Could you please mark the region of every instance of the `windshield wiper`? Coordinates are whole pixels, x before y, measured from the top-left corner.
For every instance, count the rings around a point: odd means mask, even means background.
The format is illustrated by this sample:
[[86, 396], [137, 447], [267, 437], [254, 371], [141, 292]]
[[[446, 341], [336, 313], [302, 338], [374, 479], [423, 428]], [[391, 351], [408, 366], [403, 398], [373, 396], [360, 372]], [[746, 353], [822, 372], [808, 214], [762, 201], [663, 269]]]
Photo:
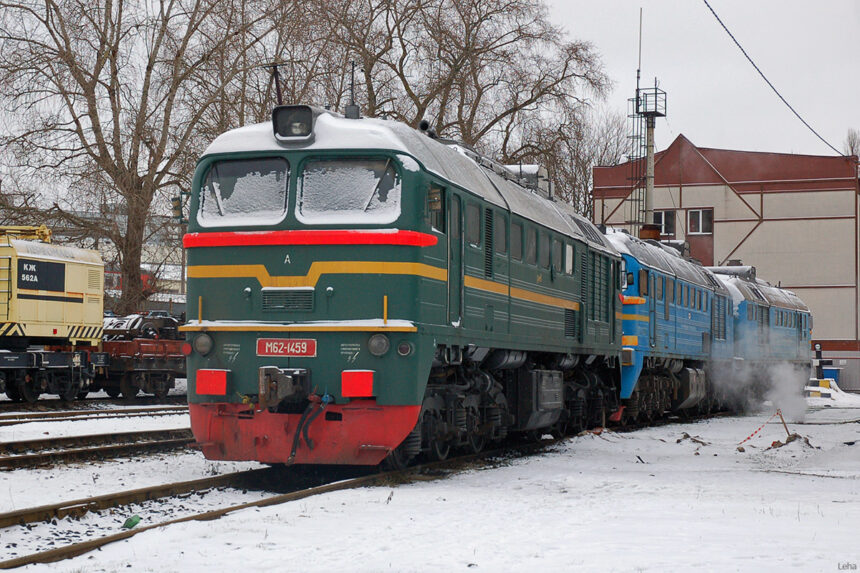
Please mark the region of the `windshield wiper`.
[[390, 162], [391, 158], [388, 158], [382, 171], [382, 174], [379, 178], [370, 196], [367, 201], [365, 206], [363, 210], [365, 212], [367, 211], [374, 197], [377, 193], [379, 189], [381, 183], [387, 172]]

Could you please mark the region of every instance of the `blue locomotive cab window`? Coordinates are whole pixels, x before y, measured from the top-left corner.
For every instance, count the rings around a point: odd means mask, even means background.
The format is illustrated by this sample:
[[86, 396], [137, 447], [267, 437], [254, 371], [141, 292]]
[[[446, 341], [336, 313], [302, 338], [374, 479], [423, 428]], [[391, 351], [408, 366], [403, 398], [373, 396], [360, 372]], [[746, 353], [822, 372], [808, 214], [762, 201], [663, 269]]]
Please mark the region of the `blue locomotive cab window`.
[[235, 225], [260, 225], [273, 224], [282, 220], [286, 210], [286, 201], [289, 176], [289, 164], [282, 158], [261, 158], [255, 159], [218, 161], [212, 164], [203, 182], [199, 197], [198, 222], [204, 226]]
[[398, 220], [401, 210], [401, 180], [393, 161], [389, 159], [320, 159], [307, 162], [304, 166], [299, 180], [296, 212], [297, 220], [307, 224], [341, 224], [345, 223], [366, 224], [388, 224]]

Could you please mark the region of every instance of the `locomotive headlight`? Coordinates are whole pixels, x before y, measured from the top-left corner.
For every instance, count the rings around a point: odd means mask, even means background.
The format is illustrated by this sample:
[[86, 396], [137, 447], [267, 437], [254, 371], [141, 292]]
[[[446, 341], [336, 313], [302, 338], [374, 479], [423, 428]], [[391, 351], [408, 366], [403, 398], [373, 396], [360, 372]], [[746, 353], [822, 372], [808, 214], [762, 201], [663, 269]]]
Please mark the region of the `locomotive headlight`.
[[368, 341], [368, 351], [375, 356], [383, 356], [390, 349], [390, 342], [388, 338], [385, 334], [378, 333], [371, 336]]
[[821, 344], [819, 343], [815, 343], [814, 348], [814, 350], [819, 351], [821, 351]]
[[280, 141], [287, 142], [294, 141], [303, 142], [308, 140], [312, 137], [313, 127], [313, 111], [309, 106], [303, 105], [288, 105], [275, 107], [272, 114], [273, 129], [275, 137]]
[[214, 343], [212, 337], [205, 333], [202, 333], [194, 338], [192, 342], [193, 349], [198, 353], [205, 356], [213, 349]]
[[407, 356], [411, 354], [413, 350], [412, 346], [409, 342], [405, 341], [400, 341], [397, 346], [397, 351], [398, 355], [403, 356]]

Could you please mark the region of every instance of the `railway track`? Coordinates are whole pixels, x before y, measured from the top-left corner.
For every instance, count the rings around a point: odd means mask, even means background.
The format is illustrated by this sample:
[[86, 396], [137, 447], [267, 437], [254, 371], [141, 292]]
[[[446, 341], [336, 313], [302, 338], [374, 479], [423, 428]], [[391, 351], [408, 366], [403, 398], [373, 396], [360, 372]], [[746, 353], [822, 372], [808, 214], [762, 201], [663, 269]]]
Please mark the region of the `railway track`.
[[0, 426], [5, 426], [33, 422], [76, 421], [83, 420], [149, 416], [161, 416], [183, 414], [187, 412], [187, 406], [179, 405], [157, 406], [134, 408], [75, 410], [56, 411], [46, 412], [30, 412], [11, 414], [0, 414]]
[[[123, 540], [148, 530], [184, 522], [213, 520], [233, 512], [255, 507], [259, 508], [291, 502], [326, 493], [369, 486], [441, 478], [476, 461], [511, 455], [527, 455], [543, 450], [557, 441], [522, 445], [453, 458], [445, 461], [416, 465], [403, 472], [396, 471], [380, 472], [343, 479], [342, 473], [331, 477], [296, 474], [291, 476], [305, 482], [318, 480], [324, 483], [308, 487], [304, 482], [293, 490], [269, 496], [259, 500], [237, 504], [167, 520], [82, 542], [18, 557], [0, 562], [0, 569], [8, 569], [30, 564], [54, 562], [78, 556], [113, 542]], [[106, 509], [220, 487], [247, 487], [247, 483], [268, 476], [282, 485], [285, 480], [277, 472], [295, 470], [291, 468], [266, 468], [190, 481], [162, 485], [125, 492], [83, 499], [0, 514], [0, 528], [21, 526], [68, 517], [80, 517], [88, 512]], [[373, 469], [353, 469], [354, 472], [367, 472]]]
[[34, 403], [0, 400], [0, 412], [6, 412], [10, 411], [17, 412], [32, 412], [56, 410], [63, 410], [86, 409], [102, 405], [137, 406], [144, 406], [178, 404], [186, 404], [188, 398], [184, 395], [166, 396], [163, 400], [152, 396], [136, 397], [132, 399], [118, 398], [87, 398], [69, 402], [59, 399], [40, 400]]
[[0, 470], [18, 469], [93, 459], [107, 459], [125, 455], [171, 450], [187, 446], [195, 441], [189, 429], [173, 429], [169, 430], [137, 431], [131, 432], [41, 439], [0, 443]]

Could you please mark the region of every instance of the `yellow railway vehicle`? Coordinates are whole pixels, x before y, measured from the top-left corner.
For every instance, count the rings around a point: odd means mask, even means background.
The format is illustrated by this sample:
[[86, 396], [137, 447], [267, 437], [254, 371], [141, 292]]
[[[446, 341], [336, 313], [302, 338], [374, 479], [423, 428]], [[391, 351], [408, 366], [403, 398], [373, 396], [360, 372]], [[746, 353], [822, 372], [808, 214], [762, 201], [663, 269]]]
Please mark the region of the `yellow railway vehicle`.
[[44, 226], [38, 227], [0, 227], [0, 391], [5, 391], [10, 398], [35, 401], [41, 393], [58, 394], [66, 400], [85, 393], [92, 378], [91, 371], [90, 351], [97, 350], [102, 335], [104, 264], [97, 251], [52, 244], [50, 231]]

